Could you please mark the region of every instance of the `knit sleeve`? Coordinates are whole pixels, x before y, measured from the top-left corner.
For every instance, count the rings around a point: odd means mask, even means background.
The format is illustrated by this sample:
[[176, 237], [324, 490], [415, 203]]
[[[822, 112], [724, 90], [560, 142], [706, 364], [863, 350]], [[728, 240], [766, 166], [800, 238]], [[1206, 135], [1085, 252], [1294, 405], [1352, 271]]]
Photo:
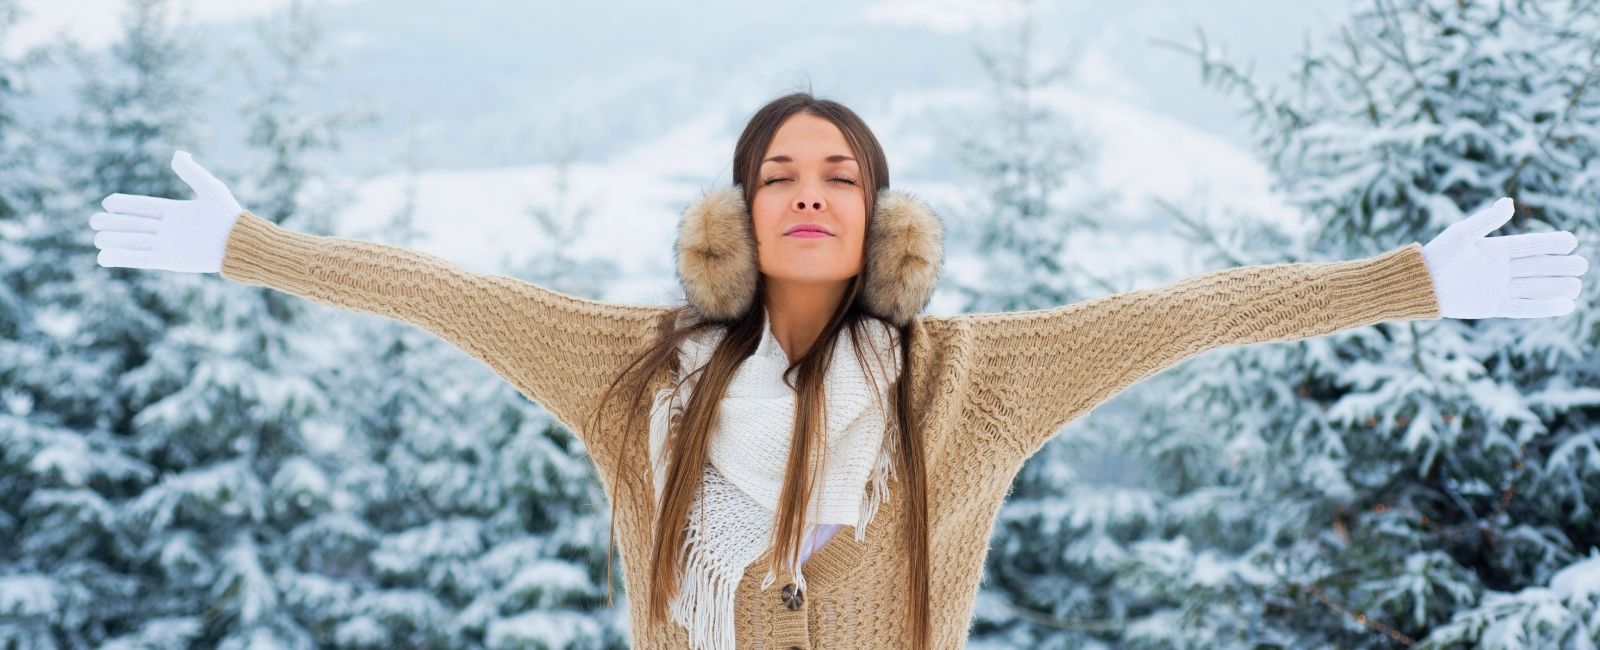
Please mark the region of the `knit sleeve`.
[[1439, 306], [1419, 244], [1414, 242], [1372, 257], [1336, 262], [1281, 263], [1230, 268], [1196, 275], [1159, 287], [1117, 293], [1059, 307], [1023, 311], [958, 315], [972, 341], [973, 405], [1003, 424], [1001, 436], [1023, 458], [1031, 456], [1063, 426], [1134, 383], [1205, 351], [1226, 346], [1300, 339], [1385, 321], [1440, 318]]
[[406, 248], [345, 238], [313, 235], [286, 229], [245, 210], [228, 236], [221, 271], [222, 276], [249, 285], [260, 285], [336, 307], [393, 318], [426, 329], [479, 360], [529, 398], [539, 403], [576, 433], [592, 455], [612, 450], [615, 442], [580, 429], [606, 386], [654, 335], [657, 318], [670, 307], [609, 303], [568, 295], [512, 277], [469, 271], [440, 258]]

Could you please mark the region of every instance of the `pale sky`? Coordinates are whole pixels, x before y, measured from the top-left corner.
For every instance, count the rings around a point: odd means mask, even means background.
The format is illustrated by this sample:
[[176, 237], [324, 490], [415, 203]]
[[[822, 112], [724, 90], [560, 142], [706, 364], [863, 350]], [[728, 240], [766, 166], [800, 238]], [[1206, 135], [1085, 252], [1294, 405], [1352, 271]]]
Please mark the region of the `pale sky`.
[[[28, 48], [54, 40], [63, 33], [88, 47], [102, 46], [117, 38], [121, 31], [120, 24], [127, 4], [126, 0], [21, 0], [22, 18], [12, 36], [3, 46], [5, 55], [16, 55]], [[176, 5], [180, 15], [186, 15], [196, 23], [222, 22], [267, 14], [288, 4], [290, 0], [177, 0]], [[350, 0], [315, 0], [312, 5], [345, 2]]]
[[[50, 41], [63, 32], [89, 47], [104, 45], [115, 39], [120, 32], [119, 22], [127, 0], [21, 0], [23, 18], [11, 41], [0, 45], [6, 55], [15, 55], [27, 48]], [[1017, 4], [992, 0], [877, 0], [864, 9], [863, 17], [869, 21], [888, 24], [921, 25], [943, 32], [961, 32], [977, 27], [992, 26], [1003, 22], [1017, 12]], [[263, 15], [289, 4], [289, 0], [175, 0], [181, 11], [197, 22], [221, 22]], [[354, 0], [307, 0], [312, 5], [346, 3]]]

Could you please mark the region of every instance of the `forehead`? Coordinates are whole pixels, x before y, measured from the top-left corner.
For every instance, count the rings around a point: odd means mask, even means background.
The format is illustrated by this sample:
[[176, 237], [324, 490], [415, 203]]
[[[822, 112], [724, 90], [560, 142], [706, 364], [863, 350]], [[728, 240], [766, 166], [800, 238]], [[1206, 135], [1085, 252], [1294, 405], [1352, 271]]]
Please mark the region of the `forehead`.
[[854, 160], [843, 132], [829, 120], [805, 113], [801, 113], [790, 117], [778, 128], [763, 157], [763, 163], [771, 162], [788, 163], [820, 160], [826, 163], [849, 162]]

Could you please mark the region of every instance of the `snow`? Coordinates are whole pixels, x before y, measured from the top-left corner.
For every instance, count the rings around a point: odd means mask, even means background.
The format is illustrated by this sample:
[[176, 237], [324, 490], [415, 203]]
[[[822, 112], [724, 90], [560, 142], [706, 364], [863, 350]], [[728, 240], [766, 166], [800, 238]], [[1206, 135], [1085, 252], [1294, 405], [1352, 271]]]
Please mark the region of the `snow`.
[[555, 560], [541, 560], [520, 568], [502, 589], [507, 591], [524, 593], [537, 592], [543, 594], [543, 603], [553, 603], [572, 594], [591, 594], [594, 586], [586, 568], [571, 563]]
[[196, 617], [159, 617], [146, 621], [135, 633], [113, 640], [102, 647], [108, 650], [136, 650], [152, 647], [175, 647], [189, 645], [201, 636], [203, 629], [201, 620]]
[[491, 649], [528, 647], [532, 645], [553, 648], [571, 647], [596, 640], [601, 634], [601, 627], [585, 613], [558, 611], [528, 611], [513, 617], [497, 619], [490, 622], [485, 635], [485, 645]]
[[387, 572], [402, 574], [429, 570], [434, 563], [456, 558], [474, 557], [482, 551], [481, 521], [459, 517], [442, 521], [430, 522], [414, 528], [384, 537], [371, 557], [375, 566]]
[[347, 646], [370, 647], [382, 645], [390, 642], [390, 636], [382, 623], [370, 616], [356, 616], [341, 623], [334, 633], [334, 638], [342, 645]]
[[0, 613], [19, 618], [53, 616], [63, 605], [58, 599], [58, 582], [50, 577], [41, 575], [10, 575], [0, 577]]
[[1573, 607], [1581, 607], [1599, 605], [1595, 600], [1600, 599], [1600, 549], [1590, 549], [1589, 557], [1569, 565], [1559, 571], [1551, 578], [1550, 587], [1555, 594]]

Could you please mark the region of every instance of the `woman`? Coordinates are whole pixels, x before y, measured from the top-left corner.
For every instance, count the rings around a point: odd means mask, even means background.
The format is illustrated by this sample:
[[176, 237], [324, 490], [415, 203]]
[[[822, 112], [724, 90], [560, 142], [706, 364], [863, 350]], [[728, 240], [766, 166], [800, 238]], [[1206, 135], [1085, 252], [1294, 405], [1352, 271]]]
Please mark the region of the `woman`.
[[113, 193], [91, 220], [101, 265], [202, 272], [420, 325], [477, 358], [568, 425], [588, 448], [609, 499], [629, 592], [632, 642], [638, 647], [962, 647], [996, 515], [1016, 470], [1061, 427], [1140, 379], [1214, 347], [1310, 337], [1377, 322], [1414, 319], [1556, 316], [1572, 312], [1586, 266], [1569, 231], [1485, 238], [1512, 215], [1507, 197], [1445, 230], [1425, 247], [1415, 242], [1363, 260], [1238, 267], [1050, 309], [943, 316], [922, 315], [943, 263], [941, 222], [922, 200], [890, 189], [884, 152], [864, 122], [841, 104], [798, 93], [775, 99], [754, 114], [734, 147], [733, 186], [706, 192], [684, 212], [674, 249], [687, 303], [675, 306], [618, 304], [573, 297], [506, 276], [469, 272], [441, 259], [404, 248], [285, 230], [241, 208], [225, 187], [180, 150], [172, 166], [199, 196], [185, 201]]

